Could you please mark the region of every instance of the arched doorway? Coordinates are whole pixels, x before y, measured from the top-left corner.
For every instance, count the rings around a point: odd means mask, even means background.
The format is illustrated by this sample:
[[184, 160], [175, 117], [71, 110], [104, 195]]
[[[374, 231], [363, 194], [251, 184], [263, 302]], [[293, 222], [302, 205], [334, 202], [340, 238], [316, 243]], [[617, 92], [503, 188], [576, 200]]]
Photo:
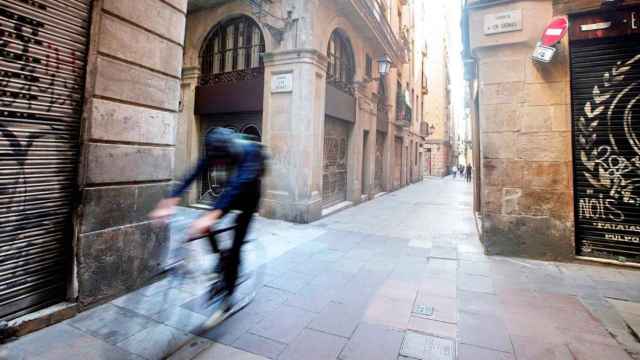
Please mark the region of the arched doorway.
[[[198, 117], [201, 140], [211, 130], [220, 127], [225, 127], [247, 135], [254, 141], [261, 141], [264, 75], [264, 68], [261, 55], [265, 50], [264, 36], [259, 26], [251, 17], [242, 15], [228, 19], [213, 26], [202, 46], [200, 53], [200, 73], [196, 90], [195, 113]], [[200, 201], [205, 202], [217, 197], [221, 192], [227, 175], [225, 169], [212, 168], [203, 176]]]
[[355, 62], [351, 44], [347, 36], [341, 30], [337, 29], [331, 35], [327, 49], [328, 62], [325, 117], [324, 138], [323, 187], [322, 203], [325, 208], [338, 204], [347, 200], [349, 138], [355, 119], [355, 103], [353, 83], [355, 72]]

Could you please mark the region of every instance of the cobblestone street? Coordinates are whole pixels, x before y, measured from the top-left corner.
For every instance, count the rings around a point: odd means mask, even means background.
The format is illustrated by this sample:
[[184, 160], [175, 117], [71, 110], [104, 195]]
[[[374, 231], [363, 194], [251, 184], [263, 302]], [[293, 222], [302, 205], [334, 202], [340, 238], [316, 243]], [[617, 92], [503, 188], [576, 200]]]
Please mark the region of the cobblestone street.
[[22, 338], [0, 349], [0, 357], [11, 359], [159, 359], [172, 353], [171, 359], [199, 359], [252, 360], [267, 359], [312, 360], [462, 359], [466, 360], [503, 359], [533, 360], [574, 359], [582, 360], [631, 359], [630, 353], [639, 349], [633, 333], [640, 315], [635, 302], [640, 302], [640, 277], [635, 270], [587, 263], [559, 263], [484, 256], [471, 208], [472, 187], [461, 180], [448, 178], [427, 180], [308, 225], [298, 225], [262, 219], [256, 222], [253, 233], [264, 250], [264, 282], [253, 303], [212, 331], [197, 336], [192, 333], [206, 318], [193, 303], [205, 290], [201, 284], [166, 279], [79, 315], [72, 319]]

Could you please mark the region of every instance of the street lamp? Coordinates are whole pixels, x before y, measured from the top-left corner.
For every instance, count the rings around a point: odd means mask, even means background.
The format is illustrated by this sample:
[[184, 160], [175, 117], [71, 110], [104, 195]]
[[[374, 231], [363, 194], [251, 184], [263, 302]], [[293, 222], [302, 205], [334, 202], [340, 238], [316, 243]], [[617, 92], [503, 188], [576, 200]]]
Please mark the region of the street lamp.
[[379, 73], [381, 77], [387, 76], [389, 72], [392, 64], [392, 59], [391, 61], [390, 57], [386, 54], [384, 55], [378, 59], [378, 67]]

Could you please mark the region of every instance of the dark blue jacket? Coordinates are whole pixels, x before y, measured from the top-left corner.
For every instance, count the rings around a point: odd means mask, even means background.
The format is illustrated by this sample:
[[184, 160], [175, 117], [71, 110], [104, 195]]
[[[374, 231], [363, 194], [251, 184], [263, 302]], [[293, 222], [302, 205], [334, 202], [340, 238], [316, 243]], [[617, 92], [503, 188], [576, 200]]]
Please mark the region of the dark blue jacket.
[[[264, 153], [262, 145], [258, 143], [239, 139], [237, 140], [242, 151], [235, 165], [235, 168], [224, 188], [224, 191], [214, 204], [213, 208], [221, 211], [225, 214], [232, 210], [255, 210], [260, 196], [261, 179], [265, 172], [266, 164], [266, 157]], [[207, 170], [210, 161], [205, 157], [201, 157], [196, 166], [172, 192], [170, 197], [178, 197], [182, 195], [195, 179]]]

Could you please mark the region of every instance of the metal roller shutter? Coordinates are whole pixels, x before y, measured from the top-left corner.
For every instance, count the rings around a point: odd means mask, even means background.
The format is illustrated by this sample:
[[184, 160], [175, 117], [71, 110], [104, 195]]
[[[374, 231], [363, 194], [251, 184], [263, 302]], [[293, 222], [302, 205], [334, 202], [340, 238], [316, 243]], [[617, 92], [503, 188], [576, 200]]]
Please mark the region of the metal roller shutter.
[[577, 255], [629, 262], [640, 263], [640, 36], [623, 37], [576, 41], [571, 43], [572, 95], [573, 119], [576, 231]]
[[74, 194], [79, 145], [79, 138], [90, 9], [90, 0], [0, 0], [0, 319], [9, 319], [64, 300], [68, 270], [67, 251], [72, 233], [70, 217]]

